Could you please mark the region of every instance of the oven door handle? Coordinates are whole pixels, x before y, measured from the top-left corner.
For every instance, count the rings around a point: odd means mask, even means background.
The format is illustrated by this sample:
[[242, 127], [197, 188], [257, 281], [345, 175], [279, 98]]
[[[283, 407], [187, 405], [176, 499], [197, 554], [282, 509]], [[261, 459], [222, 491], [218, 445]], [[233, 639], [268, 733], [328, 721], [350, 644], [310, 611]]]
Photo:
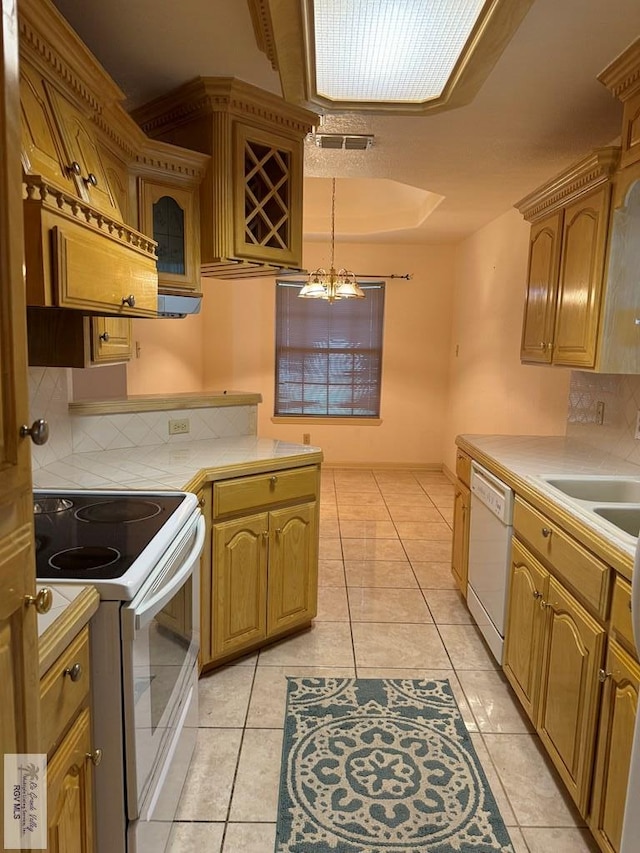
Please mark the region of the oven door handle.
[[138, 631], [160, 611], [161, 611], [193, 572], [194, 564], [199, 560], [203, 547], [206, 531], [205, 517], [200, 516], [197, 523], [197, 532], [193, 547], [179, 570], [171, 579], [169, 583], [165, 585], [154, 595], [137, 606], [133, 612], [135, 630]]

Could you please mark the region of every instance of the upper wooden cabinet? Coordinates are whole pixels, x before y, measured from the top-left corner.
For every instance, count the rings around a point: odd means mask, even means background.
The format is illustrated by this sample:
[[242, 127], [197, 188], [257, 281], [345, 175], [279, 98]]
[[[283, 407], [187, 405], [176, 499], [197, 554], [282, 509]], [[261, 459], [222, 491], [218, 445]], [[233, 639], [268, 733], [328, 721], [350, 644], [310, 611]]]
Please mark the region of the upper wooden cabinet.
[[143, 149], [129, 169], [136, 180], [132, 184], [137, 216], [137, 228], [156, 242], [158, 288], [163, 293], [201, 292], [200, 265], [200, 209], [199, 188], [209, 162], [210, 158], [198, 152], [178, 148], [156, 140], [147, 140]]
[[599, 361], [599, 344], [604, 313], [604, 299], [616, 300], [615, 289], [606, 287], [605, 266], [611, 197], [619, 155], [619, 148], [611, 147], [598, 150], [518, 203], [517, 207], [532, 224], [531, 229], [520, 360], [525, 362], [604, 370]]
[[149, 136], [211, 155], [211, 161], [200, 190], [202, 275], [219, 278], [243, 278], [263, 275], [271, 269], [300, 267], [302, 252], [302, 198], [303, 140], [317, 121], [317, 116], [307, 110], [290, 105], [277, 96], [232, 78], [199, 78], [134, 111], [132, 115]]
[[638, 38], [599, 75], [598, 79], [623, 103], [623, 115], [621, 139], [621, 165], [625, 167], [640, 161], [640, 38]]

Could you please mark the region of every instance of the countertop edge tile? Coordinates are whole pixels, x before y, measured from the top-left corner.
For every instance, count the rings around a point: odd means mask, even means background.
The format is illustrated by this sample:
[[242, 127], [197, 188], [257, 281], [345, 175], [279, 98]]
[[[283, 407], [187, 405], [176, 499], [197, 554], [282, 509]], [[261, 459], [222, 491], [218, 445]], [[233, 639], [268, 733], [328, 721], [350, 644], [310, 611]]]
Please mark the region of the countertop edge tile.
[[[42, 617], [38, 617], [38, 631], [39, 673], [40, 679], [81, 629], [86, 625], [97, 610], [100, 600], [97, 590], [91, 586], [84, 586], [66, 606], [57, 608], [57, 613], [52, 622]], [[64, 586], [64, 597], [69, 598], [71, 587]], [[57, 590], [55, 585], [47, 584], [48, 587]], [[45, 584], [38, 584], [36, 588], [41, 589]]]

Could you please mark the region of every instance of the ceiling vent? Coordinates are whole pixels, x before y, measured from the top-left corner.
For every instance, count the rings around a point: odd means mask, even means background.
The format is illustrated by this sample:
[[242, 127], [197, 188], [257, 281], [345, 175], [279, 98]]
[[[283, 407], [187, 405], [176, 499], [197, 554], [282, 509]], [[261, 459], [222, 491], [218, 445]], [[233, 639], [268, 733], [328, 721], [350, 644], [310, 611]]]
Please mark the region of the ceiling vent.
[[326, 134], [322, 133], [313, 135], [314, 142], [320, 149], [369, 150], [373, 145], [374, 135], [370, 134]]

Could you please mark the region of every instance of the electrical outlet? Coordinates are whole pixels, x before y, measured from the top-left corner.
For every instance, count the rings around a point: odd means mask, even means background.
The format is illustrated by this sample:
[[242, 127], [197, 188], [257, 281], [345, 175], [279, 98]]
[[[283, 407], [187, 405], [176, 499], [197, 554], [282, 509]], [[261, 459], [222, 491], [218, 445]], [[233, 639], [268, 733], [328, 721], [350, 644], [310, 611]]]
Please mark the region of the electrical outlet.
[[190, 424], [188, 418], [181, 418], [179, 419], [169, 419], [168, 426], [169, 435], [186, 434], [190, 432]]
[[303, 444], [308, 445], [310, 445], [310, 433], [303, 433]]
[[604, 421], [604, 411], [605, 405], [603, 401], [598, 401], [596, 408], [596, 425], [602, 425]]
[[640, 410], [637, 410], [636, 423], [634, 439], [640, 439]]

